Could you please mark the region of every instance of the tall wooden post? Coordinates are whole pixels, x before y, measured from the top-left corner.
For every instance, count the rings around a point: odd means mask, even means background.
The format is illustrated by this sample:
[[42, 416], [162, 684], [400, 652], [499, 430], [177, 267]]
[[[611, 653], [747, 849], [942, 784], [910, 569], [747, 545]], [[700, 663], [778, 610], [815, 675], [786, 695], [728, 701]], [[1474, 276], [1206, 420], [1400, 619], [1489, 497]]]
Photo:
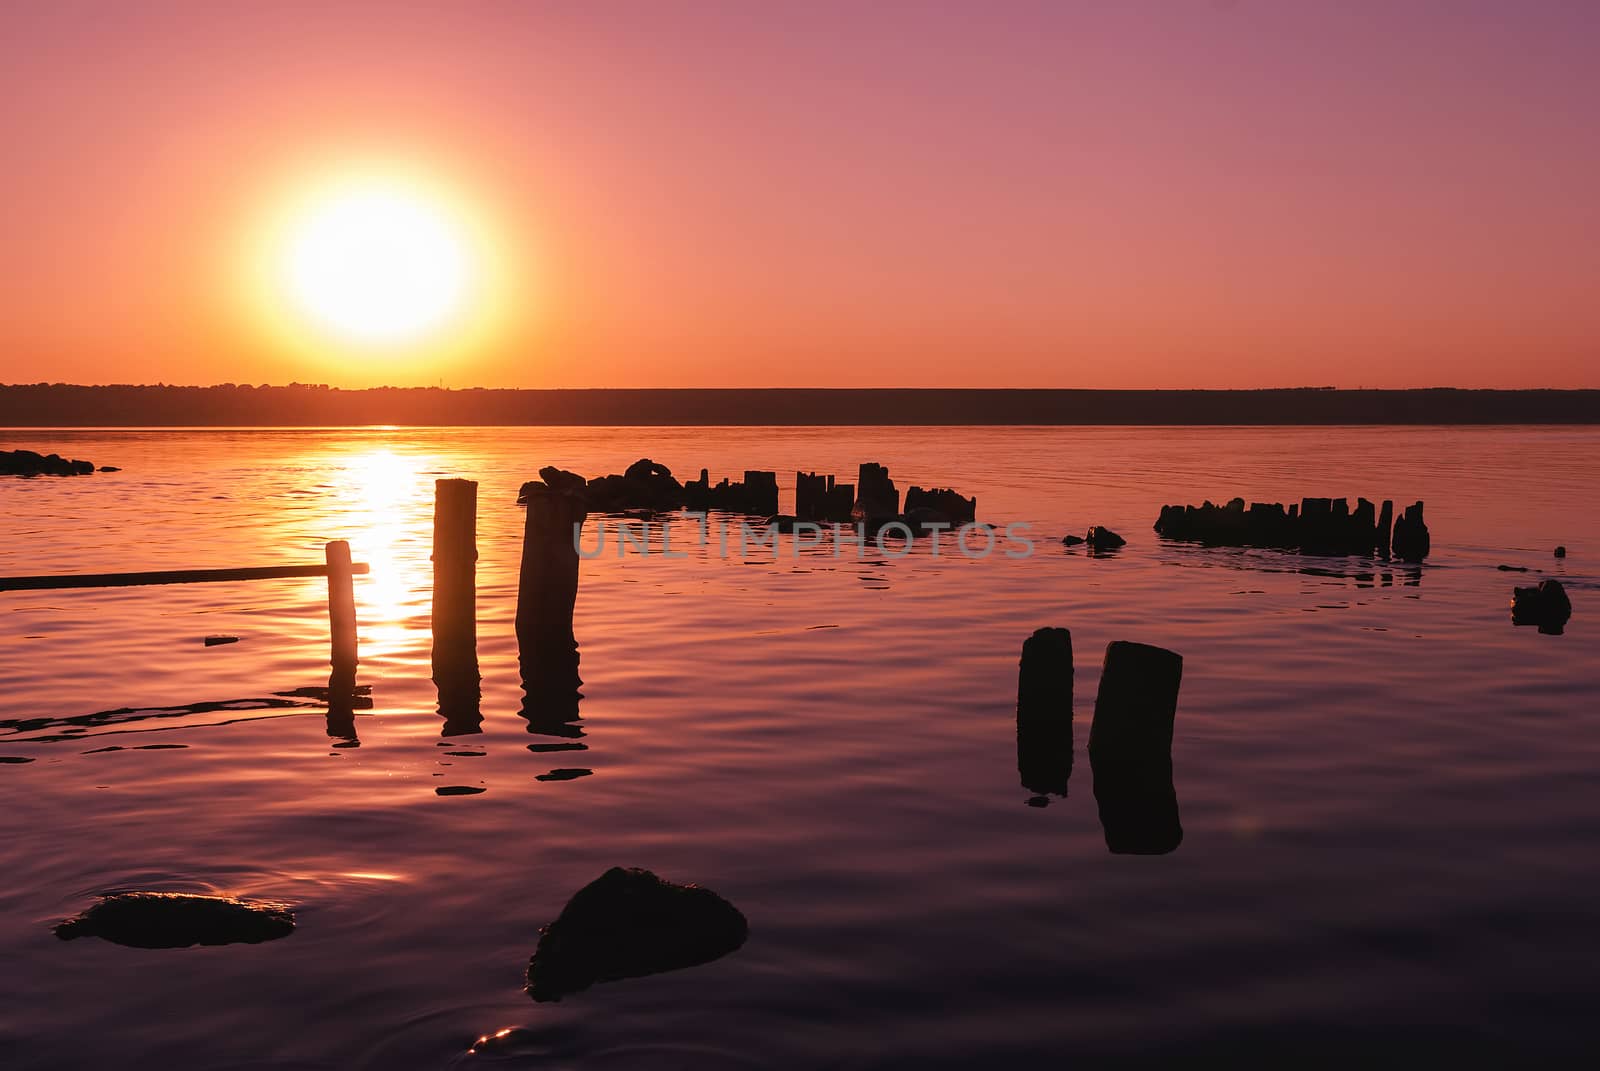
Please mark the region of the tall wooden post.
[[528, 487], [516, 617], [516, 631], [523, 684], [531, 696], [557, 698], [574, 696], [582, 682], [578, 674], [579, 657], [572, 623], [579, 578], [578, 538], [587, 513], [585, 499], [538, 483]]
[[440, 479], [436, 481], [433, 554], [432, 661], [434, 679], [443, 691], [476, 690], [480, 678], [476, 653], [475, 576], [477, 557], [476, 539], [477, 482], [463, 479]]
[[325, 545], [325, 560], [327, 568], [328, 603], [331, 643], [331, 664], [330, 693], [347, 693], [353, 690], [357, 664], [357, 640], [352, 561], [348, 541], [336, 540]]

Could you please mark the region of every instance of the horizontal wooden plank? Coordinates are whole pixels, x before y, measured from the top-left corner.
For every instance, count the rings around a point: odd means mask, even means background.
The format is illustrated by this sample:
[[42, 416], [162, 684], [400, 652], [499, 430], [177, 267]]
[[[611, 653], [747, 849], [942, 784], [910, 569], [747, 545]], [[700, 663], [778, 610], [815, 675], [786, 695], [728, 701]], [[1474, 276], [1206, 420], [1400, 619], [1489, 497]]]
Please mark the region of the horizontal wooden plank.
[[[0, 577], [0, 591], [112, 587], [320, 577], [328, 576], [329, 568], [326, 564], [299, 566], [281, 566], [223, 569], [184, 570], [94, 574]], [[367, 563], [352, 563], [352, 574], [368, 574], [370, 569]]]

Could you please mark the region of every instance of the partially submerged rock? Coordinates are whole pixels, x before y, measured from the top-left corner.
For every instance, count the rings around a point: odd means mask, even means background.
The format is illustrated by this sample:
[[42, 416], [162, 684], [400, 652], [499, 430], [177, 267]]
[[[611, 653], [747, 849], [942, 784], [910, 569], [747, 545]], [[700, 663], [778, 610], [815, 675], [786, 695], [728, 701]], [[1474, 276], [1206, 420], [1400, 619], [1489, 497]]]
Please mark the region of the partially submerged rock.
[[746, 919], [732, 904], [707, 888], [669, 883], [645, 869], [613, 867], [574, 895], [556, 919], [541, 931], [540, 943], [528, 966], [526, 991], [535, 1001], [555, 1001], [603, 982], [648, 975], [708, 963], [741, 947], [749, 933]]
[[264, 901], [249, 901], [228, 897], [162, 892], [128, 892], [108, 895], [79, 915], [58, 924], [53, 931], [62, 941], [84, 936], [96, 936], [121, 945], [140, 948], [176, 948], [237, 943], [258, 943], [287, 936], [295, 929], [294, 915], [284, 904]]
[[1535, 587], [1514, 588], [1512, 603], [1513, 623], [1517, 625], [1536, 625], [1541, 633], [1560, 634], [1571, 616], [1572, 609], [1570, 600], [1562, 584], [1556, 579], [1544, 579]]
[[17, 476], [66, 476], [92, 474], [96, 469], [92, 462], [74, 459], [66, 459], [57, 454], [42, 455], [33, 451], [20, 449], [13, 451], [0, 451], [0, 476], [12, 475]]
[[1118, 549], [1126, 545], [1126, 540], [1118, 534], [1111, 530], [1102, 526], [1096, 526], [1088, 529], [1084, 541], [1091, 550], [1113, 550]]

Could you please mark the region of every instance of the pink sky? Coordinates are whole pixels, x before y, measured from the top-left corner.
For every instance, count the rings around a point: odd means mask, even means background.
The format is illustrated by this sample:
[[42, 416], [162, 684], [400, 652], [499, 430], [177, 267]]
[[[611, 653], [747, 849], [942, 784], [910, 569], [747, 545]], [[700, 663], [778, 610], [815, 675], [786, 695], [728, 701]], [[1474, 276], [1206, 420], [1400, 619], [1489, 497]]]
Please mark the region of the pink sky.
[[[312, 382], [526, 386], [1600, 386], [1600, 7], [1580, 2], [792, 3], [68, 3], [0, 7], [0, 137], [4, 137], [0, 382]], [[285, 348], [242, 314], [230, 280], [242, 241], [284, 184], [354, 157], [407, 161], [464, 199], [511, 253], [505, 323], [469, 348], [392, 360]]]

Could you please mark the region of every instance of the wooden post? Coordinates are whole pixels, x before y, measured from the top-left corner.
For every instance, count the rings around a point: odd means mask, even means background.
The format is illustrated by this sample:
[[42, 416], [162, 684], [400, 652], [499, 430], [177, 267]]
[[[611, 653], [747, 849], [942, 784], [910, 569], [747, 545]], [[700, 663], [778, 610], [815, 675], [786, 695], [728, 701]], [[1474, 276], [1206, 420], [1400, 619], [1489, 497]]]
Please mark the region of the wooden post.
[[434, 679], [443, 691], [477, 690], [479, 674], [476, 650], [475, 597], [477, 482], [463, 479], [440, 479], [436, 481], [433, 554], [432, 661]]
[[1039, 628], [1023, 644], [1019, 673], [1017, 709], [1017, 763], [1022, 786], [1035, 795], [1034, 805], [1041, 806], [1048, 802], [1048, 793], [1066, 797], [1072, 767], [1073, 661], [1070, 632], [1063, 628]]
[[[349, 687], [353, 688], [357, 662], [357, 637], [351, 553], [348, 541], [338, 540], [327, 543], [325, 548], [333, 678], [343, 684], [347, 679]], [[331, 683], [330, 690], [336, 690]]]
[[579, 657], [572, 623], [579, 578], [578, 540], [587, 512], [584, 498], [537, 484], [528, 487], [515, 627], [523, 685], [533, 697], [574, 696], [582, 682], [578, 674]]
[[1118, 854], [1163, 854], [1175, 850], [1183, 840], [1172, 776], [1171, 746], [1182, 667], [1180, 654], [1149, 645], [1119, 641], [1108, 644], [1088, 743], [1095, 793], [1108, 850]]

